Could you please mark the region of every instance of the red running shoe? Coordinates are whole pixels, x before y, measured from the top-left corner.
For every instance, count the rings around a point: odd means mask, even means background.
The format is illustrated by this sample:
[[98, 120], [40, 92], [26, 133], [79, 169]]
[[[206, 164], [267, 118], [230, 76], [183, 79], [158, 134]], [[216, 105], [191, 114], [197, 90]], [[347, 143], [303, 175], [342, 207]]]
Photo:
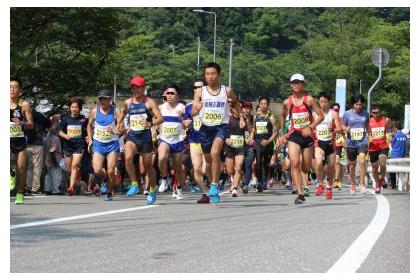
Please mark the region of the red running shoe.
[[381, 192], [381, 186], [379, 185], [377, 185], [375, 189], [375, 194], [380, 194]]
[[327, 200], [332, 199], [332, 189], [331, 188], [327, 188], [326, 191], [326, 198]]
[[316, 195], [317, 196], [323, 195], [322, 194], [324, 190], [324, 186], [321, 184], [319, 184], [318, 188], [317, 188], [315, 193]]
[[100, 189], [98, 185], [95, 185], [94, 189], [93, 193], [94, 191], [95, 196], [99, 197], [100, 195]]
[[68, 196], [72, 196], [74, 192], [74, 191], [73, 187], [69, 187], [67, 190], [67, 194]]

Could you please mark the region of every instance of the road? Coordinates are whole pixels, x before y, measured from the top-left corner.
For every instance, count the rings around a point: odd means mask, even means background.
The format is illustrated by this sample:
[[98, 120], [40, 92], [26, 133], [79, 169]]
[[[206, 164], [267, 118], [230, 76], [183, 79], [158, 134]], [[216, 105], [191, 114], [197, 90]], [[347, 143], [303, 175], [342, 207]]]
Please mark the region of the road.
[[[378, 227], [373, 221], [380, 203], [373, 193], [351, 195], [346, 187], [341, 191], [334, 191], [333, 200], [326, 201], [324, 196], [317, 197], [312, 194], [304, 205], [294, 205], [295, 196], [279, 186], [271, 190], [260, 193], [251, 192], [246, 195], [239, 193], [239, 197], [231, 198], [228, 193], [223, 194], [221, 203], [217, 205], [199, 205], [195, 203], [200, 195], [186, 192], [184, 200], [177, 201], [172, 199], [169, 193], [159, 194], [156, 207], [145, 208], [145, 197], [139, 195], [133, 199], [118, 194], [113, 202], [106, 202], [96, 197], [78, 196], [68, 197], [62, 196], [32, 197], [26, 198], [24, 206], [15, 206], [11, 198], [11, 223], [10, 272], [17, 272], [203, 272], [271, 272], [275, 273], [292, 272], [328, 272], [341, 259], [346, 251], [362, 234], [369, 227]], [[389, 218], [384, 224], [385, 228], [372, 243], [366, 259], [354, 261], [361, 263], [353, 272], [410, 272], [410, 194], [386, 189], [381, 196], [389, 205]], [[50, 221], [54, 219], [73, 216], [72, 220]], [[30, 225], [26, 223], [46, 221], [46, 224]], [[368, 248], [369, 244], [352, 249], [361, 250]], [[122, 209], [129, 209], [125, 212], [118, 211]], [[86, 214], [94, 215], [77, 217]]]

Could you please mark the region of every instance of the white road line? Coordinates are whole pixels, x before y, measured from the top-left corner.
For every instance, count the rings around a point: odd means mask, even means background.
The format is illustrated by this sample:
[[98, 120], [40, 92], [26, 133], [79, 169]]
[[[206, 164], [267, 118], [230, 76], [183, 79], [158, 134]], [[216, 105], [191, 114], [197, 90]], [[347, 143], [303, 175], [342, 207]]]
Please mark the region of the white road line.
[[34, 222], [15, 225], [10, 226], [11, 230], [16, 229], [30, 227], [43, 225], [57, 223], [74, 220], [82, 219], [99, 216], [114, 214], [133, 211], [146, 209], [160, 206], [158, 205], [150, 205], [148, 206], [143, 206], [131, 208], [122, 209], [103, 212], [94, 213], [82, 215], [72, 216], [61, 218], [47, 220]]
[[[368, 256], [371, 250], [382, 233], [388, 222], [390, 214], [390, 207], [387, 199], [382, 195], [375, 195], [377, 202], [377, 207], [375, 215], [370, 223], [362, 233], [345, 252], [338, 260], [326, 273], [355, 273]], [[367, 190], [371, 193], [374, 194], [374, 190]]]

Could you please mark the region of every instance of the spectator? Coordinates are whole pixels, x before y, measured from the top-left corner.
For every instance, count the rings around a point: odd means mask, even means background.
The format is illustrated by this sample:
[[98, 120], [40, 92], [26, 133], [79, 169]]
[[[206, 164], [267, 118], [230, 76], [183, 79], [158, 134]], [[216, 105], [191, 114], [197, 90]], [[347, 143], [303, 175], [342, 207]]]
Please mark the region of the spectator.
[[59, 118], [54, 118], [52, 124], [52, 125], [47, 134], [45, 141], [45, 163], [47, 171], [46, 175], [45, 180], [44, 190], [46, 194], [50, 194], [55, 195], [62, 194], [59, 189], [62, 179], [62, 170], [59, 164], [62, 158], [62, 150], [58, 133], [58, 126]]
[[27, 156], [26, 161], [27, 171], [26, 183], [28, 190], [28, 195], [38, 195], [42, 194], [41, 190], [41, 186], [40, 182], [44, 159], [43, 160], [44, 153], [43, 149], [44, 143], [44, 137], [47, 129], [51, 128], [51, 120], [44, 114], [52, 110], [53, 106], [48, 100], [41, 100], [39, 104], [33, 112], [33, 117], [34, 125], [33, 129], [27, 130]]
[[[402, 131], [401, 130], [401, 124], [397, 123], [396, 124], [397, 131], [394, 133], [393, 138], [391, 143], [392, 149], [391, 155], [390, 158], [403, 158], [407, 156], [406, 146], [407, 142], [407, 138], [406, 134]], [[390, 174], [392, 189], [396, 189], [396, 173], [390, 173]], [[407, 132], [409, 131], [404, 131]]]
[[408, 129], [404, 129], [401, 131], [405, 134], [407, 139], [405, 147], [405, 157], [409, 157], [410, 155], [410, 131]]

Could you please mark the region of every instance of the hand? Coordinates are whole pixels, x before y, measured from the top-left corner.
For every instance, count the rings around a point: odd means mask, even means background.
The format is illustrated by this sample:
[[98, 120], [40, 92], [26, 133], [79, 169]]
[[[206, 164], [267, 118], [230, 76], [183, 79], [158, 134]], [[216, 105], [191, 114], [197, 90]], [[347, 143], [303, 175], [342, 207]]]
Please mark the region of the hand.
[[225, 141], [226, 144], [230, 146], [232, 144], [232, 140], [229, 138], [228, 137]]
[[302, 136], [307, 137], [312, 133], [312, 129], [310, 127], [306, 127], [302, 129]]
[[66, 140], [70, 140], [72, 137], [70, 135], [66, 134], [65, 133], [65, 138]]
[[89, 139], [88, 146], [88, 153], [91, 153], [92, 151], [92, 143], [93, 145], [92, 140]]
[[186, 127], [190, 127], [190, 126], [192, 122], [192, 120], [188, 119], [184, 120], [183, 121], [183, 126]]
[[153, 125], [145, 119], [140, 119], [140, 123], [143, 127], [147, 127], [149, 128]]
[[20, 120], [17, 118], [12, 118], [12, 122], [14, 122], [16, 124], [20, 124]]
[[265, 139], [261, 141], [261, 145], [266, 146], [270, 144], [270, 141]]
[[249, 145], [254, 145], [255, 144], [255, 140], [253, 139], [249, 139]]

